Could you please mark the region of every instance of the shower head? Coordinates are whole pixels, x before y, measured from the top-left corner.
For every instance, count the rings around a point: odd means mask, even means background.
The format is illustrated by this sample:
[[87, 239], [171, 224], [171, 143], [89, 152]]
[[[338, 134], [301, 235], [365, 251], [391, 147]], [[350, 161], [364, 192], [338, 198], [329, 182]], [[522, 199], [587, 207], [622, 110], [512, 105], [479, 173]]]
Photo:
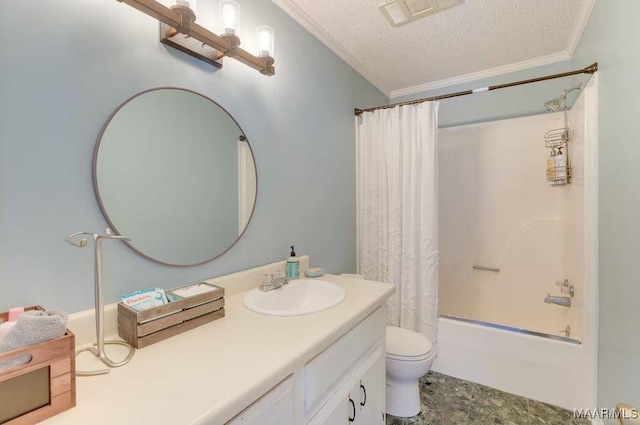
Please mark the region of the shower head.
[[550, 100], [544, 103], [545, 108], [550, 112], [555, 112], [567, 110], [567, 105], [566, 100], [569, 93], [573, 91], [582, 89], [583, 85], [581, 82], [579, 85], [574, 87], [569, 90], [565, 89], [560, 97]]
[[544, 103], [545, 108], [550, 112], [557, 112], [563, 110], [563, 105], [567, 105], [565, 103], [565, 98], [566, 97], [562, 96], [548, 101]]

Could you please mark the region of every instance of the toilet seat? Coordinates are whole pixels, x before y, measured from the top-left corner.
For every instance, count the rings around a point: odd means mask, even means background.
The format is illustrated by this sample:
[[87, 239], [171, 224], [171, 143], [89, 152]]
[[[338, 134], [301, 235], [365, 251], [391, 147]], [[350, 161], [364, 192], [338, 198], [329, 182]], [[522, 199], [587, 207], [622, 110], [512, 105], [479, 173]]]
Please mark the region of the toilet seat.
[[386, 353], [386, 358], [390, 360], [394, 360], [406, 362], [416, 362], [423, 361], [429, 359], [432, 355], [432, 353], [426, 354], [422, 356], [413, 356], [411, 357], [395, 355], [390, 354]]
[[416, 332], [397, 327], [388, 326], [386, 330], [386, 358], [401, 361], [422, 361], [427, 359], [433, 355], [431, 341], [426, 337]]

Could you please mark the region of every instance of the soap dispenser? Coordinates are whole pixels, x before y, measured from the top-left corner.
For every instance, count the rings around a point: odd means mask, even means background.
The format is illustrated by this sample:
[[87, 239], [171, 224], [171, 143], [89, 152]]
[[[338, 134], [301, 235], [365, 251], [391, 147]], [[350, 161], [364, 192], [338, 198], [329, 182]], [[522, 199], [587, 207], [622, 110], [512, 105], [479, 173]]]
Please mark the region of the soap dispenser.
[[299, 260], [296, 256], [296, 254], [294, 250], [294, 246], [292, 244], [290, 255], [287, 260], [286, 267], [286, 273], [287, 279], [297, 279], [299, 276]]

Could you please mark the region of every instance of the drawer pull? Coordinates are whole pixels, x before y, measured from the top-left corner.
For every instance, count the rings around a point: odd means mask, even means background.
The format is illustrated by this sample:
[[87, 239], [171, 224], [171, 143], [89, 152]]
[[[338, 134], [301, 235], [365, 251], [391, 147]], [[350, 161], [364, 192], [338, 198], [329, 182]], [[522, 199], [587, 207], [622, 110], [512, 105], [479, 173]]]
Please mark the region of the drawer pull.
[[366, 404], [367, 399], [367, 395], [365, 386], [361, 383], [360, 382], [360, 387], [363, 392], [364, 397], [363, 401], [360, 402], [360, 406], [365, 406]]
[[348, 417], [349, 422], [354, 422], [356, 415], [356, 411], [355, 402], [349, 396], [349, 401], [351, 405], [353, 413], [353, 417], [351, 416]]

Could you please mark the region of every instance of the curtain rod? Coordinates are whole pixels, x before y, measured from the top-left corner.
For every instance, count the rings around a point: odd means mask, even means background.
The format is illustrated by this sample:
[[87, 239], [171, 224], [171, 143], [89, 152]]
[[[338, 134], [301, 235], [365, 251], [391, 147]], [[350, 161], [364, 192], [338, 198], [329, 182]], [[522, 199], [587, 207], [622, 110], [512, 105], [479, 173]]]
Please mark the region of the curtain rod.
[[556, 74], [530, 79], [498, 85], [491, 86], [457, 92], [436, 96], [397, 103], [362, 109], [355, 109], [355, 115], [358, 116], [365, 112], [381, 109], [388, 109], [397, 106], [421, 103], [427, 101], [433, 101], [468, 95], [483, 92], [501, 89], [521, 85], [570, 76], [580, 74], [594, 74], [598, 69], [598, 64], [596, 62], [580, 70], [571, 71], [563, 73]]

